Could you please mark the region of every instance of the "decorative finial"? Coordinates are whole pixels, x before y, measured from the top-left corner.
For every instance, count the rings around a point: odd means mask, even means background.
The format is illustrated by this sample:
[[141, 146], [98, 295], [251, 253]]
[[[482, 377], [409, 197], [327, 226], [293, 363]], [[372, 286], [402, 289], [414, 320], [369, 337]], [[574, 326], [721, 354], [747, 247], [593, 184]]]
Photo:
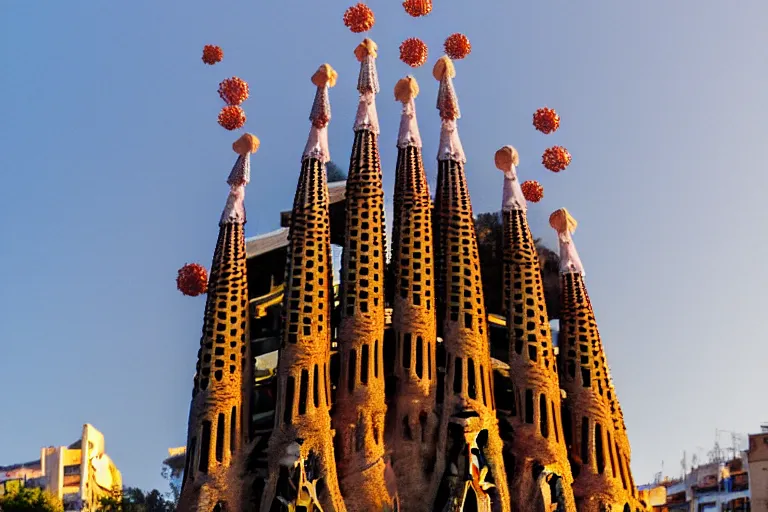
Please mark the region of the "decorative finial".
[[244, 205], [245, 187], [250, 181], [250, 155], [256, 152], [260, 145], [259, 139], [254, 134], [246, 133], [233, 143], [233, 150], [239, 155], [235, 164], [226, 182], [230, 185], [230, 190], [226, 205], [223, 212], [220, 220], [220, 224], [235, 223], [245, 224], [246, 218]]
[[494, 158], [496, 167], [504, 173], [503, 197], [502, 204], [502, 210], [507, 211], [520, 210], [527, 211], [527, 204], [516, 173], [516, 166], [519, 165], [519, 155], [516, 149], [510, 145], [506, 145], [496, 152]]
[[575, 230], [577, 226], [577, 222], [564, 207], [551, 214], [549, 220], [550, 224], [558, 233], [561, 260], [560, 265], [560, 274], [574, 273], [584, 275], [584, 269], [572, 239], [571, 235]]
[[433, 75], [440, 83], [438, 93], [437, 105], [442, 121], [440, 141], [438, 152], [438, 161], [450, 160], [464, 163], [466, 160], [461, 142], [458, 134], [456, 120], [461, 117], [457, 96], [455, 92], [452, 79], [455, 75], [455, 69], [450, 58], [443, 55], [436, 63], [433, 69]]
[[316, 158], [324, 163], [330, 161], [327, 136], [327, 125], [331, 118], [331, 112], [328, 89], [335, 86], [338, 74], [329, 64], [322, 64], [312, 77], [311, 81], [317, 88], [309, 119], [312, 125], [302, 159], [311, 158]]
[[353, 131], [367, 130], [377, 134], [379, 133], [379, 126], [377, 112], [375, 102], [375, 95], [380, 91], [380, 87], [375, 62], [377, 55], [377, 46], [375, 42], [368, 38], [366, 38], [357, 46], [354, 52], [357, 59], [360, 63], [360, 70], [358, 80], [357, 88], [360, 94], [360, 98]]
[[400, 126], [397, 145], [400, 148], [405, 148], [409, 146], [422, 147], [422, 143], [417, 122], [414, 99], [419, 95], [419, 86], [416, 80], [413, 76], [407, 76], [396, 83], [394, 90], [395, 99], [403, 104]]

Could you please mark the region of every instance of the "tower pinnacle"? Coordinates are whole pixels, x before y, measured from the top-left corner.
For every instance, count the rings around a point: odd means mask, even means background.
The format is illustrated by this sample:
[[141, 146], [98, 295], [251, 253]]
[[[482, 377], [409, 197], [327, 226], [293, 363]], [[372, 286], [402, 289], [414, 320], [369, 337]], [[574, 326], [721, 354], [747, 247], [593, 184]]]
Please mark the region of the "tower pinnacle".
[[251, 134], [245, 134], [232, 145], [239, 156], [227, 181], [231, 188], [219, 225], [219, 235], [211, 266], [203, 327], [189, 416], [187, 454], [180, 508], [186, 510], [209, 510], [218, 505], [232, 511], [242, 510], [243, 498], [239, 482], [242, 469], [244, 446], [247, 441], [250, 418], [249, 398], [252, 379], [252, 364], [250, 354], [249, 323], [245, 247], [243, 228], [245, 221], [244, 197], [246, 185], [250, 178], [250, 157], [259, 147], [259, 140]]

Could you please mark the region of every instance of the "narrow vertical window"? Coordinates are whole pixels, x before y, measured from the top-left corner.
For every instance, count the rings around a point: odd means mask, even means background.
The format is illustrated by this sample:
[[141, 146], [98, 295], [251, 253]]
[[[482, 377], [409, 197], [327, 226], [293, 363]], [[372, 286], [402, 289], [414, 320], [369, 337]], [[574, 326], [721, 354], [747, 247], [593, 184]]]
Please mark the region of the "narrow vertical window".
[[581, 456], [583, 464], [589, 464], [589, 421], [587, 417], [583, 417], [581, 425]]
[[480, 377], [482, 396], [482, 400], [484, 405], [487, 406], [486, 387], [485, 375], [483, 365], [480, 365]]
[[285, 399], [283, 403], [284, 411], [284, 417], [283, 419], [285, 424], [290, 425], [292, 421], [293, 405], [295, 390], [295, 380], [293, 376], [288, 376], [286, 384], [286, 394]]
[[609, 459], [611, 467], [613, 479], [617, 477], [617, 474], [614, 456], [613, 443], [610, 432], [608, 431], [606, 432], [607, 438], [607, 443], [609, 455]]
[[552, 414], [553, 426], [555, 437], [556, 443], [560, 443], [559, 434], [559, 427], [557, 419], [557, 412], [554, 400], [551, 404], [551, 410]]
[[233, 455], [237, 450], [237, 407], [233, 406], [231, 410], [230, 427], [230, 451]]
[[377, 378], [379, 377], [379, 344], [378, 340], [375, 340], [374, 347], [374, 377]]
[[350, 393], [354, 391], [355, 387], [356, 375], [356, 350], [351, 350], [348, 354], [349, 359], [348, 364], [348, 390]]
[[416, 367], [415, 369], [417, 377], [420, 378], [423, 376], [423, 338], [419, 335], [416, 340]]
[[308, 396], [309, 377], [307, 369], [302, 369], [300, 379], [300, 386], [299, 407], [298, 414], [302, 415], [306, 414]]
[[203, 421], [202, 424], [201, 449], [199, 460], [199, 472], [207, 474], [209, 466], [209, 459], [211, 435], [211, 421]]
[[463, 368], [463, 360], [458, 357], [455, 360], [454, 376], [453, 383], [453, 390], [455, 394], [459, 394], [462, 392], [462, 388]]
[[429, 341], [427, 344], [427, 365], [428, 373], [427, 371], [428, 378], [431, 382], [432, 376], [432, 357], [431, 344]]
[[540, 428], [541, 435], [545, 438], [548, 438], [549, 432], [549, 427], [547, 409], [547, 405], [546, 396], [542, 393], [540, 396], [539, 404]]
[[604, 457], [603, 444], [602, 427], [599, 423], [595, 423], [595, 451], [597, 467], [599, 474], [603, 474], [605, 469], [605, 461]]
[[315, 364], [313, 374], [313, 400], [315, 408], [319, 407], [320, 394], [319, 387], [319, 369], [317, 364]]
[[531, 389], [525, 391], [525, 422], [529, 424], [533, 424], [534, 420], [534, 413], [533, 394]]
[[360, 372], [361, 370], [360, 378], [362, 384], [367, 385], [368, 381], [369, 359], [369, 344], [363, 344], [361, 352], [361, 359]]
[[467, 376], [468, 386], [468, 394], [470, 399], [476, 399], [477, 394], [476, 383], [475, 367], [473, 359], [470, 357], [468, 360], [468, 372]]
[[404, 334], [403, 341], [403, 367], [407, 369], [411, 367], [411, 334]]
[[225, 423], [225, 417], [223, 413], [218, 414], [217, 423], [216, 439], [215, 448], [215, 458], [220, 464], [223, 460], [224, 441]]

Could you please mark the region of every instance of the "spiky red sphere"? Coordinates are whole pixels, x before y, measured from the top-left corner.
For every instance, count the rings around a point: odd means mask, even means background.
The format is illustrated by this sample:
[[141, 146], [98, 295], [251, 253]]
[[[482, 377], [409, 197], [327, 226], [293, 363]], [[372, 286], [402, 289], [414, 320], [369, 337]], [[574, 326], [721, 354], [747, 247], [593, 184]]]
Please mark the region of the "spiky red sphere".
[[408, 14], [413, 17], [418, 17], [425, 16], [432, 11], [432, 0], [405, 0], [403, 3], [403, 7]]
[[543, 198], [543, 194], [544, 190], [542, 185], [538, 182], [534, 180], [529, 180], [521, 183], [521, 188], [524, 196], [526, 200], [533, 203], [537, 203]]
[[223, 100], [229, 105], [241, 105], [249, 96], [249, 87], [247, 82], [237, 77], [233, 77], [223, 80], [219, 85], [218, 92], [222, 100]]
[[212, 65], [222, 61], [223, 57], [223, 50], [219, 46], [213, 45], [204, 45], [202, 59], [205, 64]]
[[555, 172], [559, 172], [563, 170], [571, 163], [572, 157], [565, 147], [558, 146], [554, 146], [545, 150], [542, 156], [542, 164], [551, 171]]
[[445, 52], [451, 59], [456, 60], [464, 58], [471, 53], [471, 45], [469, 39], [464, 34], [458, 33], [454, 33], [445, 40], [444, 47]]
[[343, 18], [344, 24], [354, 33], [358, 33], [365, 32], [371, 29], [375, 23], [375, 17], [373, 12], [365, 3], [359, 3], [348, 8], [345, 12]]
[[426, 63], [428, 55], [428, 47], [423, 41], [417, 38], [408, 38], [400, 44], [400, 57], [401, 61], [414, 68], [419, 67]]
[[208, 277], [207, 270], [201, 265], [194, 263], [190, 264], [186, 264], [178, 270], [177, 283], [177, 287], [184, 295], [191, 296], [197, 296], [206, 293]]
[[218, 123], [227, 130], [235, 130], [243, 127], [246, 121], [246, 117], [245, 113], [241, 107], [233, 105], [228, 105], [221, 110], [218, 116]]
[[560, 118], [554, 109], [543, 107], [536, 111], [533, 116], [533, 126], [539, 131], [545, 134], [551, 133], [557, 130], [560, 124]]

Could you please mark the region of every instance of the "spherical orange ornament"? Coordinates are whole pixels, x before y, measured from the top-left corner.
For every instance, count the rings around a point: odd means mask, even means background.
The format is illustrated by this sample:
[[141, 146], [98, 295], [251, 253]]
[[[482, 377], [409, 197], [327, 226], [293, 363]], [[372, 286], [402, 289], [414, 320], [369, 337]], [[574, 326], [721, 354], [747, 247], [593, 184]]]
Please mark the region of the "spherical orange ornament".
[[542, 164], [551, 171], [555, 172], [559, 172], [565, 169], [571, 162], [572, 158], [569, 152], [564, 147], [558, 146], [554, 146], [545, 150], [542, 156]]
[[403, 2], [403, 6], [408, 14], [413, 17], [418, 17], [425, 16], [432, 11], [432, 0], [406, 0]]
[[233, 77], [223, 80], [219, 85], [219, 96], [229, 105], [241, 105], [249, 96], [249, 86], [245, 81], [237, 77]]
[[344, 24], [354, 33], [366, 32], [372, 28], [375, 22], [375, 17], [373, 12], [365, 3], [359, 3], [345, 10], [343, 18]]
[[423, 41], [417, 38], [408, 38], [400, 44], [400, 57], [401, 61], [414, 68], [419, 67], [426, 63], [428, 55], [428, 47]]
[[560, 124], [560, 118], [556, 111], [549, 108], [545, 107], [537, 110], [533, 116], [533, 126], [539, 131], [545, 134], [551, 133], [557, 130]]
[[445, 52], [452, 60], [462, 59], [471, 53], [471, 45], [469, 39], [464, 35], [460, 33], [454, 33], [445, 40], [444, 47]]
[[221, 110], [218, 116], [218, 123], [227, 130], [235, 130], [243, 127], [246, 121], [246, 117], [245, 113], [241, 107], [233, 105], [228, 105]]
[[534, 180], [529, 180], [521, 183], [521, 188], [524, 196], [526, 200], [533, 203], [537, 203], [543, 198], [543, 194], [544, 190], [542, 185], [538, 182]]
[[202, 266], [195, 263], [184, 265], [178, 272], [177, 281], [177, 287], [184, 295], [191, 296], [197, 296], [206, 293], [208, 277], [207, 270]]
[[204, 45], [202, 59], [205, 64], [212, 65], [222, 61], [223, 57], [223, 50], [219, 46], [213, 45]]

